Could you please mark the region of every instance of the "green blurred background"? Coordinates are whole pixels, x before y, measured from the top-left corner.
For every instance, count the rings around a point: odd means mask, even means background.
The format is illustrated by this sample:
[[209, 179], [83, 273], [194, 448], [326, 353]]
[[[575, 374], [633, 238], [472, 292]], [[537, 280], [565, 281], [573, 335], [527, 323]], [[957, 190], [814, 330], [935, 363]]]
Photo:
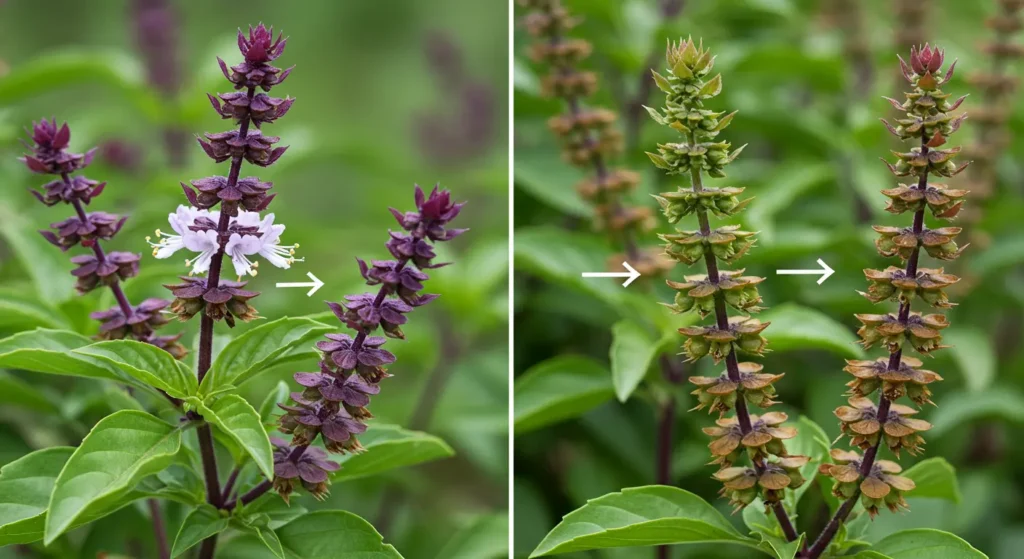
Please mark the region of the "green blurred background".
[[[895, 264], [876, 255], [870, 224], [908, 224], [906, 216], [887, 215], [881, 189], [897, 185], [880, 160], [897, 146], [877, 118], [898, 116], [880, 96], [902, 97], [896, 54], [909, 55], [901, 44], [911, 30], [896, 9], [916, 6], [925, 12], [922, 36], [946, 49], [947, 64], [958, 57], [957, 76], [944, 90], [956, 96], [971, 93], [962, 108], [971, 114], [986, 98], [964, 78], [993, 66], [979, 46], [993, 35], [982, 23], [997, 11], [997, 1], [763, 0], [563, 0], [583, 21], [571, 34], [592, 41], [595, 53], [582, 65], [598, 73], [600, 86], [591, 103], [615, 109], [627, 131], [625, 155], [619, 163], [644, 174], [634, 202], [654, 206], [648, 194], [677, 187], [658, 173], [642, 153], [676, 137], [644, 115], [637, 101], [659, 107], [664, 99], [655, 87], [648, 98], [637, 97], [652, 65], [660, 71], [666, 38], [701, 37], [717, 56], [715, 71], [723, 73], [724, 91], [707, 108], [739, 112], [722, 138], [748, 147], [716, 185], [743, 186], [754, 200], [735, 220], [760, 233], [758, 243], [740, 263], [749, 274], [767, 277], [760, 290], [768, 310], [760, 318], [774, 322], [765, 333], [774, 351], [763, 360], [766, 372], [787, 373], [777, 386], [790, 418], [806, 415], [834, 439], [839, 429], [831, 410], [844, 403], [843, 358], [859, 358], [853, 313], [888, 312], [856, 295], [867, 286], [861, 271]], [[590, 228], [590, 211], [572, 189], [583, 175], [562, 162], [545, 121], [562, 110], [560, 102], [539, 96], [541, 71], [526, 53], [532, 38], [520, 27], [515, 34], [515, 308], [515, 557], [525, 557], [564, 514], [603, 494], [654, 482], [655, 401], [670, 393], [678, 402], [672, 482], [728, 510], [713, 479], [703, 428], [715, 419], [703, 413], [682, 413], [695, 404], [687, 386], [668, 386], [653, 365], [643, 386], [623, 405], [614, 398], [609, 360], [613, 324], [625, 318], [645, 325], [670, 341], [662, 350], [672, 355], [682, 340], [661, 301], [671, 301], [672, 292], [639, 282], [624, 291], [614, 280], [580, 280], [579, 272], [601, 270], [614, 247]], [[954, 532], [996, 559], [1019, 557], [1024, 538], [1022, 451], [1016, 433], [1024, 419], [1024, 268], [1024, 169], [1021, 165], [1024, 99], [1019, 92], [1008, 105], [1010, 144], [997, 163], [998, 179], [989, 198], [968, 195], [977, 217], [966, 214], [957, 223], [972, 246], [946, 270], [966, 277], [949, 295], [961, 305], [951, 311], [947, 340], [953, 346], [925, 364], [945, 377], [923, 417], [935, 425], [924, 457], [944, 457], [957, 468], [961, 501], [911, 498], [912, 511], [903, 515], [883, 513], [868, 533], [870, 541], [907, 527], [932, 527]], [[799, 523], [816, 536], [828, 515], [819, 492], [809, 491], [800, 508]], [[748, 557], [751, 551], [724, 546], [678, 546], [674, 558]], [[835, 269], [835, 275], [819, 287], [810, 276], [775, 276], [775, 269], [813, 268], [818, 257]], [[578, 556], [626, 559], [654, 557], [654, 550], [636, 548]], [[951, 145], [973, 144], [979, 131], [970, 118]], [[640, 244], [657, 245], [656, 233], [671, 230], [663, 220]], [[590, 361], [549, 361], [566, 354], [586, 356]], [[671, 277], [700, 273], [699, 267], [674, 269]], [[851, 56], [855, 44], [867, 46], [863, 57]], [[719, 374], [705, 363], [694, 374]], [[1021, 64], [1003, 71], [1020, 78]], [[964, 188], [967, 175], [947, 182]], [[906, 468], [917, 460], [904, 455], [899, 462]], [[696, 228], [691, 215], [679, 227]], [[739, 514], [731, 517], [746, 534]], [[563, 375], [545, 368], [553, 362]], [[557, 422], [556, 408], [568, 419]], [[928, 258], [922, 266], [940, 267]]]
[[[278, 196], [270, 208], [288, 228], [283, 240], [302, 244], [297, 255], [306, 259], [286, 271], [267, 266], [248, 285], [263, 293], [254, 303], [268, 319], [325, 311], [322, 301], [365, 291], [354, 257], [386, 259], [387, 229], [396, 227], [387, 208], [413, 209], [413, 183], [429, 187], [438, 182], [468, 204], [456, 224], [473, 230], [441, 249], [456, 265], [434, 272], [426, 290], [443, 296], [411, 317], [406, 340], [388, 343], [399, 359], [371, 409], [379, 421], [424, 430], [443, 438], [456, 450], [453, 458], [335, 485], [329, 502], [320, 506], [304, 495], [297, 500], [304, 506], [349, 509], [371, 521], [407, 558], [504, 557], [507, 552], [507, 168], [508, 8], [504, 0], [242, 2], [125, 0], [6, 0], [0, 10], [0, 335], [41, 326], [95, 331], [86, 313], [113, 305], [102, 289], [82, 298], [73, 295], [68, 257], [40, 240], [34, 231], [68, 216], [66, 207], [43, 208], [25, 190], [46, 182], [17, 163], [24, 127], [44, 116], [69, 121], [74, 151], [102, 146], [96, 161], [84, 174], [110, 184], [90, 208], [130, 214], [130, 221], [108, 249], [143, 252], [142, 274], [125, 285], [131, 300], [168, 294], [159, 286], [188, 271], [178, 255], [166, 262], [151, 258], [143, 237], [167, 225], [165, 217], [184, 201], [178, 182], [227, 172], [204, 156], [193, 135], [230, 129], [210, 107], [205, 94], [229, 90], [214, 56], [237, 64], [236, 28], [263, 22], [285, 32], [290, 41], [278, 65], [297, 68], [273, 93], [298, 99], [288, 115], [265, 129], [292, 148], [268, 170], [245, 166], [242, 171], [274, 182]], [[38, 447], [73, 442], [114, 405], [94, 383], [3, 372], [0, 393], [0, 465]], [[125, 553], [144, 548], [149, 531], [140, 527], [146, 516], [131, 507], [75, 535], [85, 558], [100, 550]], [[279, 380], [316, 366], [313, 361], [265, 375], [242, 388], [256, 406]], [[276, 281], [305, 281], [311, 271], [327, 284], [309, 299], [303, 289], [274, 289]], [[197, 320], [183, 326], [189, 343], [195, 338]], [[149, 81], [146, 68], [158, 67], [161, 84]], [[161, 18], [177, 23], [169, 36]], [[218, 556], [234, 556], [226, 543]]]

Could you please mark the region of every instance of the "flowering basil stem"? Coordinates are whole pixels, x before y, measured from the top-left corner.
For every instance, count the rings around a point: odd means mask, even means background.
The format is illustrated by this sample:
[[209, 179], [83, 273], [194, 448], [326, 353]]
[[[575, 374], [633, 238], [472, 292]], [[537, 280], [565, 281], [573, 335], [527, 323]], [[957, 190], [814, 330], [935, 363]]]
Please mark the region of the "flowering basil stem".
[[[217, 163], [230, 161], [228, 175], [203, 178], [181, 185], [189, 206], [180, 206], [168, 216], [172, 234], [156, 231], [156, 242], [150, 240], [155, 258], [168, 258], [182, 249], [195, 254], [185, 262], [191, 274], [181, 278], [183, 283], [166, 286], [175, 298], [168, 309], [183, 321], [201, 315], [197, 375], [201, 383], [211, 366], [214, 323], [222, 320], [231, 328], [236, 320], [249, 321], [258, 317], [257, 311], [249, 302], [260, 294], [246, 289], [242, 276], [256, 276], [259, 264], [255, 259], [258, 255], [274, 266], [288, 268], [296, 259], [292, 256], [296, 246], [281, 245], [280, 238], [286, 226], [275, 223], [274, 214], [259, 215], [275, 197], [268, 192], [273, 185], [254, 177], [240, 178], [243, 161], [265, 168], [284, 155], [286, 147], [274, 147], [279, 138], [262, 134], [262, 126], [285, 115], [293, 102], [291, 98], [274, 98], [265, 93], [286, 79], [292, 69], [282, 70], [270, 64], [284, 53], [286, 41], [280, 34], [275, 40], [272, 29], [261, 24], [245, 33], [238, 31], [238, 46], [244, 61], [231, 67], [218, 58], [223, 75], [238, 91], [208, 96], [212, 106], [222, 118], [235, 121], [238, 128], [226, 132], [205, 134], [198, 142], [206, 154]], [[197, 428], [209, 505], [224, 509], [226, 496], [221, 492], [211, 429], [206, 422]], [[224, 256], [229, 258], [239, 281], [221, 280]], [[200, 552], [201, 559], [212, 558], [216, 544], [215, 536], [204, 540]], [[190, 410], [189, 417], [196, 420], [202, 419], [198, 413]]]
[[139, 274], [140, 255], [121, 251], [105, 252], [101, 242], [113, 239], [128, 218], [100, 211], [86, 212], [84, 208], [104, 191], [107, 183], [94, 181], [78, 173], [90, 164], [96, 151], [95, 147], [84, 154], [68, 151], [72, 133], [66, 123], [58, 126], [57, 121], [44, 119], [32, 125], [30, 152], [21, 159], [32, 172], [53, 175], [55, 179], [43, 185], [41, 191], [31, 190], [32, 194], [45, 205], [67, 204], [73, 208], [74, 216], [51, 224], [51, 230], [40, 231], [41, 235], [64, 252], [78, 246], [89, 249], [92, 253], [78, 254], [70, 259], [76, 267], [71, 273], [76, 279], [76, 289], [81, 295], [106, 286], [114, 295], [117, 305], [109, 310], [94, 312], [89, 316], [100, 323], [98, 338], [104, 340], [131, 339], [154, 345], [169, 352], [177, 359], [183, 358], [188, 352], [179, 341], [181, 335], [159, 336], [155, 332], [168, 321], [161, 313], [171, 302], [160, 299], [149, 299], [133, 306], [124, 293], [120, 283]]
[[595, 228], [608, 231], [613, 242], [624, 251], [608, 258], [609, 269], [621, 270], [623, 260], [627, 261], [644, 277], [658, 276], [671, 267], [671, 262], [662, 257], [656, 247], [645, 248], [637, 246], [636, 237], [654, 228], [655, 222], [651, 208], [628, 205], [622, 198], [638, 186], [641, 177], [637, 172], [623, 168], [609, 169], [608, 160], [622, 151], [622, 137], [615, 125], [619, 115], [609, 109], [584, 107], [583, 100], [595, 93], [598, 84], [596, 73], [577, 69], [578, 65], [590, 55], [593, 46], [587, 41], [566, 36], [580, 22], [557, 0], [518, 0], [530, 12], [523, 19], [524, 26], [538, 40], [531, 45], [530, 53], [533, 59], [548, 66], [548, 72], [542, 83], [544, 95], [564, 100], [565, 112], [548, 120], [549, 127], [560, 139], [563, 160], [590, 174], [575, 187], [579, 194], [593, 205]]
[[[330, 334], [316, 346], [322, 353], [318, 372], [297, 372], [293, 379], [305, 389], [291, 394], [292, 405], [279, 405], [286, 412], [279, 420], [279, 431], [293, 436], [289, 443], [275, 438], [275, 477], [271, 485], [285, 500], [298, 485], [319, 500], [327, 494], [328, 472], [338, 469], [338, 464], [326, 460], [326, 455], [316, 448], [312, 457], [307, 450], [319, 437], [329, 453], [345, 454], [362, 450], [356, 436], [366, 430], [365, 420], [372, 417], [367, 407], [371, 396], [380, 393], [379, 383], [390, 376], [384, 367], [396, 361], [394, 355], [382, 347], [388, 338], [405, 339], [401, 327], [406, 321], [409, 312], [434, 300], [438, 296], [420, 293], [428, 276], [423, 270], [441, 267], [449, 263], [434, 263], [435, 254], [431, 243], [451, 240], [466, 230], [445, 228], [459, 213], [463, 204], [453, 203], [449, 192], [435, 187], [428, 196], [416, 185], [415, 200], [417, 211], [404, 213], [390, 209], [404, 232], [391, 232], [386, 247], [394, 259], [388, 260], [358, 261], [359, 268], [368, 286], [379, 286], [376, 293], [348, 294], [341, 303], [328, 302], [329, 309], [355, 334]], [[371, 336], [378, 328], [384, 336]]]
[[721, 492], [739, 510], [760, 497], [768, 510], [773, 511], [789, 541], [798, 537], [782, 503], [786, 491], [806, 483], [800, 471], [810, 458], [788, 454], [782, 441], [796, 437], [796, 429], [782, 425], [788, 418], [782, 411], [755, 415], [747, 411], [749, 406], [766, 408], [777, 403], [773, 384], [784, 375], [763, 373], [761, 364], [738, 360], [738, 354], [762, 355], [768, 342], [761, 334], [768, 325], [746, 315], [729, 316], [727, 306], [746, 313], [758, 312], [761, 300], [756, 287], [764, 278], [743, 275], [743, 270], [721, 270], [720, 264], [734, 264], [754, 244], [754, 235], [731, 225], [711, 229], [709, 214], [721, 217], [737, 215], [750, 200], [739, 200], [743, 187], [703, 187], [703, 175], [725, 177], [724, 169], [744, 148], [732, 150], [729, 142], [716, 139], [736, 115], [705, 108], [705, 102], [722, 92], [721, 74], [710, 77], [715, 58], [702, 46], [689, 39], [667, 46], [667, 75], [652, 72], [657, 86], [666, 94], [665, 105], [661, 109], [646, 108], [653, 120], [682, 134], [682, 142], [658, 145], [658, 153], [647, 153], [654, 164], [671, 176], [689, 176], [690, 186], [656, 196], [669, 223], [674, 224], [693, 214], [700, 228], [662, 235], [666, 254], [676, 262], [689, 266], [702, 262], [707, 273], [687, 276], [683, 282], [668, 280], [668, 285], [678, 292], [670, 308], [678, 313], [695, 311], [702, 317], [714, 315], [714, 324], [679, 329], [687, 339], [683, 349], [691, 362], [709, 355], [716, 363], [725, 361], [725, 371], [718, 377], [691, 377], [699, 403], [696, 408], [720, 413], [717, 426], [703, 429], [713, 440], [709, 447], [718, 472], [713, 476], [723, 484]]
[[[892, 106], [906, 115], [892, 124], [882, 119], [888, 130], [899, 139], [917, 144], [907, 152], [893, 152], [898, 162], [886, 164], [896, 177], [914, 177], [914, 182], [881, 191], [889, 200], [888, 212], [914, 215], [911, 227], [874, 227], [879, 234], [876, 246], [882, 256], [898, 258], [904, 265], [880, 270], [864, 270], [871, 287], [863, 295], [874, 303], [892, 300], [900, 304], [897, 313], [856, 315], [863, 325], [858, 332], [865, 349], [882, 344], [890, 354], [877, 360], [849, 361], [845, 370], [855, 377], [849, 384], [850, 403], [835, 410], [843, 432], [864, 454], [836, 449], [832, 451], [833, 464], [821, 464], [819, 474], [833, 478], [833, 495], [844, 500], [826, 528], [802, 556], [812, 559], [821, 557], [858, 500], [873, 519], [882, 507], [897, 512], [908, 507], [903, 495], [915, 487], [914, 481], [899, 475], [901, 467], [894, 462], [877, 458], [883, 446], [898, 457], [902, 450], [914, 455], [923, 451], [924, 440], [920, 434], [932, 425], [915, 417], [917, 408], [896, 403], [904, 397], [917, 407], [931, 403], [929, 384], [942, 380], [938, 374], [921, 368], [922, 361], [903, 354], [911, 349], [925, 356], [943, 348], [941, 330], [949, 325], [942, 313], [925, 314], [910, 309], [916, 300], [940, 310], [954, 307], [943, 290], [960, 279], [940, 269], [918, 267], [922, 252], [938, 260], [955, 260], [964, 249], [955, 243], [959, 227], [926, 228], [924, 215], [929, 212], [937, 219], [950, 220], [958, 215], [967, 192], [929, 181], [930, 176], [954, 177], [968, 165], [953, 162], [961, 148], [942, 148], [967, 116], [953, 114], [967, 96], [952, 101], [940, 88], [952, 79], [955, 60], [943, 74], [944, 52], [927, 44], [911, 49], [909, 63], [900, 58], [901, 73], [914, 89], [905, 94], [905, 102], [887, 99]], [[877, 402], [870, 399], [877, 392]]]

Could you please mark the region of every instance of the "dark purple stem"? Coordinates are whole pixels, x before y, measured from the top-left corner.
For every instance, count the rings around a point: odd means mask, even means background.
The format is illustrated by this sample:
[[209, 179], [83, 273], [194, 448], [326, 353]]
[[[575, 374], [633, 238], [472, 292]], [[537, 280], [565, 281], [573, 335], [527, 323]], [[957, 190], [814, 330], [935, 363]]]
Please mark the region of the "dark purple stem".
[[[209, 425], [203, 424], [198, 430], [208, 501], [216, 507], [223, 508], [223, 500], [220, 488], [214, 446]], [[223, 239], [229, 228], [233, 208], [226, 208], [222, 206], [217, 231], [220, 248], [212, 258], [207, 280], [207, 289], [217, 288], [219, 284], [224, 254]], [[197, 375], [201, 383], [212, 363], [212, 346], [214, 331], [214, 321], [204, 312], [201, 316], [199, 353]], [[237, 185], [244, 155], [240, 154], [233, 156], [226, 187], [231, 188]], [[199, 559], [212, 559], [216, 544], [216, 535], [204, 540]], [[251, 120], [248, 113], [240, 119], [238, 136], [246, 139]], [[247, 91], [247, 97], [251, 101], [255, 93], [255, 87], [250, 86]]]
[[218, 537], [216, 534], [202, 541], [199, 555], [200, 559], [213, 559], [214, 553], [216, 546]]
[[153, 527], [156, 538], [156, 543], [160, 559], [170, 559], [171, 557], [162, 513], [159, 502], [155, 499], [148, 499], [147, 504], [150, 511]]
[[[795, 541], [799, 537], [782, 503], [776, 502], [770, 505], [788, 541]], [[718, 329], [727, 330], [729, 326], [727, 309], [723, 291], [717, 290], [714, 295], [716, 324]], [[752, 429], [749, 412], [743, 395], [739, 394], [735, 406], [736, 416], [742, 433], [745, 437]], [[706, 245], [704, 254], [708, 275], [708, 281], [715, 285], [719, 283], [720, 277], [716, 258], [710, 249], [710, 245]], [[740, 374], [735, 351], [730, 351], [726, 358], [728, 378], [739, 385], [740, 381]], [[706, 210], [699, 208], [697, 213], [701, 234], [707, 236], [711, 233], [710, 225]], [[700, 171], [697, 167], [691, 167], [691, 179], [693, 190], [699, 193], [702, 189], [702, 181]], [[760, 474], [764, 472], [764, 463], [760, 460], [753, 460], [754, 469]], [[697, 145], [695, 134], [691, 132], [690, 144]]]
[[231, 472], [224, 486], [222, 493], [221, 502], [226, 503], [230, 497], [241, 471], [241, 467], [236, 467]]
[[656, 483], [663, 485], [672, 485], [672, 455], [674, 428], [676, 413], [676, 399], [670, 396], [660, 407], [660, 415], [658, 423], [658, 448], [656, 460]]
[[[232, 510], [238, 506], [244, 506], [254, 501], [269, 491], [273, 487], [272, 482], [268, 480], [264, 480], [248, 492], [235, 500], [225, 504], [222, 508], [225, 510]], [[307, 447], [300, 447], [304, 450]]]
[[[800, 556], [809, 559], [817, 559], [825, 552], [841, 525], [852, 511], [860, 493], [859, 486], [854, 495], [844, 502], [809, 549]], [[883, 438], [880, 433], [877, 443], [865, 452], [860, 469], [860, 473], [863, 478], [871, 473]], [[876, 416], [883, 426], [888, 417], [892, 402], [880, 393]], [[907, 262], [906, 277], [916, 277], [918, 268], [919, 247], [914, 249]], [[924, 227], [924, 206], [914, 214], [913, 230], [916, 236], [920, 234]], [[898, 370], [901, 364], [902, 348], [890, 354], [888, 370]], [[905, 324], [910, 314], [910, 302], [900, 303], [898, 318]], [[926, 167], [920, 177], [915, 189], [924, 191], [927, 187], [928, 169]], [[921, 152], [926, 155], [928, 151], [926, 131], [922, 127]]]

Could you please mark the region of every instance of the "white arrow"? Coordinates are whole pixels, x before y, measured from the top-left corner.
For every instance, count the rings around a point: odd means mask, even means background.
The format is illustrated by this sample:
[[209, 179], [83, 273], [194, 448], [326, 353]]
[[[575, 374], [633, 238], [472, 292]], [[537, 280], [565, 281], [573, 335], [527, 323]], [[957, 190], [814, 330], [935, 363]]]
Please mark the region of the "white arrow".
[[642, 274], [638, 272], [626, 262], [621, 263], [629, 272], [586, 272], [582, 273], [582, 277], [622, 277], [629, 278], [622, 284], [624, 288], [628, 286]]
[[820, 285], [834, 273], [834, 270], [827, 265], [820, 257], [817, 261], [817, 263], [822, 269], [794, 270], [776, 270], [777, 275], [822, 275], [816, 283]]
[[310, 272], [306, 274], [313, 282], [285, 282], [277, 283], [276, 287], [280, 288], [285, 287], [285, 288], [294, 287], [312, 287], [307, 293], [307, 296], [311, 296], [325, 284]]

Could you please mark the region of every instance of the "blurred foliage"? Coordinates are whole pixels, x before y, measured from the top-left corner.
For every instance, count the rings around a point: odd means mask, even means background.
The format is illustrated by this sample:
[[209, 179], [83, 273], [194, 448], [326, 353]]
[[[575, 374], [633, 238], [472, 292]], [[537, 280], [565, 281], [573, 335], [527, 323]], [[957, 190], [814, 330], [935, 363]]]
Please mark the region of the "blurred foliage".
[[[898, 96], [896, 31], [899, 25], [891, 2], [876, 0], [846, 2], [862, 20], [862, 37], [849, 37], [853, 23], [837, 16], [837, 0], [685, 0], [679, 16], [664, 20], [657, 0], [563, 0], [582, 21], [572, 34], [594, 43], [594, 53], [584, 65], [598, 73], [600, 84], [594, 103], [618, 109], [624, 127], [639, 118], [637, 142], [627, 146], [624, 166], [646, 170], [635, 201], [654, 204], [647, 195], [676, 188], [650, 165], [643, 153], [672, 136], [629, 108], [668, 38], [694, 36], [713, 46], [726, 87], [712, 108], [740, 110], [726, 136], [736, 146], [749, 144], [742, 157], [716, 185], [743, 186], [755, 199], [737, 221], [760, 233], [758, 244], [744, 260], [749, 274], [769, 277], [760, 287], [768, 310], [760, 318], [774, 322], [766, 333], [773, 351], [764, 361], [766, 371], [787, 374], [777, 385], [784, 409], [794, 421], [801, 415], [822, 427], [830, 440], [840, 432], [832, 410], [844, 402], [843, 358], [857, 358], [854, 312], [882, 312], [855, 292], [865, 286], [861, 269], [888, 265], [874, 252], [870, 223], [896, 224], [900, 217], [887, 215], [881, 189], [896, 186], [880, 161], [895, 144], [877, 119], [893, 112], [881, 95]], [[562, 110], [558, 101], [539, 97], [539, 73], [527, 54], [528, 34], [518, 29], [514, 39], [515, 139], [515, 452], [514, 457], [515, 557], [527, 557], [562, 516], [605, 494], [655, 482], [656, 403], [671, 394], [681, 411], [696, 405], [687, 386], [665, 383], [655, 365], [644, 370], [645, 380], [624, 404], [616, 365], [625, 318], [647, 326], [648, 347], [680, 325], [656, 302], [670, 300], [671, 294], [644, 277], [625, 290], [611, 280], [581, 279], [580, 272], [602, 270], [606, 257], [618, 250], [589, 227], [589, 211], [572, 190], [582, 175], [558, 159], [558, 147], [546, 126], [547, 119]], [[954, 349], [928, 363], [945, 378], [924, 418], [935, 424], [924, 459], [943, 457], [956, 468], [962, 499], [957, 503], [911, 494], [912, 511], [904, 515], [885, 514], [868, 527], [862, 539], [875, 542], [901, 529], [928, 527], [954, 532], [995, 559], [1017, 557], [1024, 532], [1024, 515], [1018, 503], [1024, 485], [1015, 466], [1024, 458], [1012, 435], [1024, 417], [1024, 348], [1020, 344], [1024, 314], [1024, 169], [1015, 155], [1024, 150], [1024, 97], [1017, 94], [1009, 123], [1011, 143], [999, 164], [998, 185], [989, 199], [968, 202], [980, 206], [980, 219], [963, 222], [975, 242], [951, 271], [965, 277], [954, 296], [961, 304], [951, 312], [949, 338]], [[997, 9], [994, 1], [929, 0], [926, 30], [965, 76], [992, 65], [977, 45], [990, 37], [982, 22]], [[672, 484], [694, 492], [727, 513], [706, 461], [705, 414], [677, 415]], [[799, 504], [800, 525], [816, 536], [828, 518], [828, 502], [816, 487]], [[747, 557], [753, 553], [740, 546], [694, 545], [672, 548], [673, 559]], [[814, 268], [818, 257], [837, 273], [819, 287], [810, 276], [777, 276], [775, 269]], [[654, 551], [635, 548], [566, 556], [612, 559], [654, 556]], [[858, 39], [867, 44], [867, 58], [860, 62], [846, 51]], [[976, 93], [961, 76], [947, 88], [955, 94]], [[976, 131], [969, 118], [958, 141], [970, 144]], [[741, 533], [748, 533], [740, 514], [728, 518]], [[683, 338], [676, 336], [667, 347], [671, 356]], [[640, 242], [653, 246], [661, 229]], [[629, 360], [646, 362], [639, 351]], [[709, 374], [704, 367], [689, 374]]]
[[[354, 258], [384, 258], [387, 228], [395, 226], [387, 207], [411, 208], [413, 182], [428, 187], [438, 181], [468, 204], [459, 225], [473, 229], [441, 255], [457, 264], [434, 272], [427, 290], [443, 295], [405, 328], [408, 341], [391, 344], [400, 364], [372, 409], [377, 421], [430, 431], [454, 447], [455, 456], [435, 463], [337, 482], [327, 504], [302, 497], [303, 508], [345, 508], [369, 520], [409, 559], [444, 557], [503, 558], [507, 553], [502, 529], [507, 497], [507, 122], [507, 8], [501, 0], [396, 0], [388, 3], [319, 1], [301, 4], [255, 0], [243, 3], [173, 2], [182, 24], [178, 34], [181, 82], [172, 93], [147, 84], [144, 60], [135, 44], [130, 1], [10, 0], [0, 4], [0, 337], [35, 327], [63, 328], [93, 334], [88, 312], [114, 304], [104, 289], [83, 297], [73, 295], [69, 258], [44, 242], [34, 231], [65, 217], [66, 207], [43, 208], [25, 190], [40, 183], [15, 158], [22, 153], [17, 141], [30, 121], [52, 116], [73, 124], [72, 149], [102, 148], [87, 176], [110, 183], [95, 207], [131, 215], [124, 232], [108, 249], [143, 252], [142, 274], [124, 285], [130, 300], [167, 295], [160, 285], [187, 271], [182, 262], [150, 259], [143, 237], [166, 224], [166, 216], [183, 200], [178, 182], [222, 172], [192, 142], [192, 135], [231, 128], [211, 111], [205, 94], [225, 89], [215, 56], [234, 59], [235, 29], [263, 21], [290, 36], [284, 65], [297, 65], [283, 92], [298, 99], [287, 120], [272, 129], [290, 149], [280, 163], [260, 173], [280, 193], [271, 208], [305, 259], [290, 270], [268, 269], [249, 285], [263, 293], [256, 303], [265, 318], [322, 313], [322, 302], [364, 290]], [[110, 385], [95, 381], [0, 370], [0, 465], [42, 446], [76, 444], [98, 419], [131, 403]], [[31, 557], [95, 557], [97, 552], [150, 557], [153, 544], [144, 507], [129, 507]], [[241, 393], [257, 408], [271, 390], [295, 371], [315, 367], [313, 353], [243, 385]], [[303, 289], [274, 289], [276, 281], [304, 281], [308, 270], [327, 284], [311, 299]], [[163, 135], [175, 130], [184, 132], [185, 163], [172, 167]], [[244, 537], [220, 545], [218, 556], [261, 557]], [[183, 518], [171, 508], [167, 524], [172, 538]], [[198, 321], [184, 325], [190, 345], [197, 337]], [[28, 550], [0, 549], [0, 558], [15, 557]]]

